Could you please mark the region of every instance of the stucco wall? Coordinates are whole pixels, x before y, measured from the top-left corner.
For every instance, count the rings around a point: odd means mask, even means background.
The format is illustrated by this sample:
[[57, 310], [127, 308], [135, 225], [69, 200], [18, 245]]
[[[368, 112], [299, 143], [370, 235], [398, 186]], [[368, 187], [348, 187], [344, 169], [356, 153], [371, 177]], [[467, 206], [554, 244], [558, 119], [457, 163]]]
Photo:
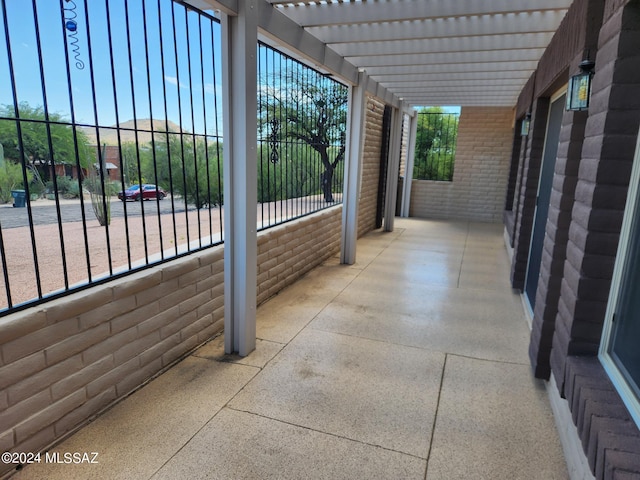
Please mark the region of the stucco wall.
[[494, 107], [465, 107], [461, 111], [455, 160], [453, 182], [444, 182], [413, 180], [411, 191], [410, 216], [424, 218], [459, 219], [469, 219], [491, 222], [502, 222], [513, 137], [513, 109]]

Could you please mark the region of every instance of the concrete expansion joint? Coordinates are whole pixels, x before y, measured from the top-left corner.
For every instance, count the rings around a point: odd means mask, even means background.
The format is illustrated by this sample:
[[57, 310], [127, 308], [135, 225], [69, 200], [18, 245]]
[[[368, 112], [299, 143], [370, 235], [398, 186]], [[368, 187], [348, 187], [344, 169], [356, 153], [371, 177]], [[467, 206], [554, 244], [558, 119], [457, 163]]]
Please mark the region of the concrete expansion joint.
[[501, 360], [485, 358], [471, 356], [454, 353], [444, 353], [448, 356], [461, 358], [478, 361], [491, 363], [495, 363], [508, 365], [529, 366], [529, 363], [525, 362], [510, 361], [506, 360]]
[[375, 443], [367, 442], [331, 432], [309, 427], [302, 424], [287, 421], [277, 418], [275, 418], [250, 411], [229, 406], [225, 406], [222, 410], [225, 408], [229, 410], [254, 416], [267, 420], [313, 432], [318, 433], [343, 440], [345, 440], [367, 446], [381, 449], [386, 451], [400, 454], [405, 456], [409, 456], [421, 460], [426, 460], [426, 458], [418, 455], [416, 455], [399, 450], [383, 446]]
[[429, 462], [430, 458], [433, 447], [439, 410], [443, 387], [448, 356], [450, 354], [445, 353], [439, 384], [438, 394], [437, 396], [433, 421], [431, 429], [431, 433], [429, 443], [429, 447], [426, 458], [425, 477], [426, 479], [428, 474]]

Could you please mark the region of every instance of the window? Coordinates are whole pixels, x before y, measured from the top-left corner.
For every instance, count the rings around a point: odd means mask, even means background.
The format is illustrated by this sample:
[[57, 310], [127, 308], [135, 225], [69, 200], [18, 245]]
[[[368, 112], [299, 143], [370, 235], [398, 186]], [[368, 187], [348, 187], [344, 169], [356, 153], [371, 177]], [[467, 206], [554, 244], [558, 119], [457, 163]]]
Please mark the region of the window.
[[601, 346], [600, 357], [604, 367], [636, 422], [640, 427], [640, 350], [637, 345], [640, 338], [640, 198], [638, 184], [640, 177], [640, 143], [639, 141], [636, 152], [623, 224], [607, 311], [603, 338]]

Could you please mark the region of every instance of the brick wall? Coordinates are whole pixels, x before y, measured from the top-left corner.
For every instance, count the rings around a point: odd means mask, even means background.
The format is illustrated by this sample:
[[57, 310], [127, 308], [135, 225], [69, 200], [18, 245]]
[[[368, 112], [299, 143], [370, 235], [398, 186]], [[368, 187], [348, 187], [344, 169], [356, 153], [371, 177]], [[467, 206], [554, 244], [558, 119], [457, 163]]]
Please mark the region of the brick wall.
[[[567, 256], [567, 247], [583, 145], [588, 114], [584, 112], [564, 112], [557, 155], [540, 268], [540, 277], [536, 294], [529, 354], [535, 375], [539, 378], [548, 379], [550, 374], [550, 357], [561, 290], [564, 266]], [[604, 5], [601, 1], [591, 0], [578, 7], [572, 6], [571, 14], [566, 21], [568, 30], [574, 31], [580, 27], [583, 31], [578, 35], [583, 43], [576, 46], [575, 57], [569, 62], [571, 72], [578, 71], [578, 66], [584, 57], [584, 48], [589, 49], [590, 55], [595, 59], [599, 28], [602, 23]], [[562, 45], [562, 56], [566, 56], [566, 46]]]
[[406, 166], [408, 151], [408, 143], [410, 132], [410, 119], [407, 114], [403, 114], [402, 121], [402, 127], [401, 150], [400, 155], [399, 174], [400, 178], [405, 176]]
[[361, 236], [375, 228], [377, 205], [378, 186], [380, 171], [380, 165], [382, 141], [382, 131], [384, 107], [384, 103], [373, 97], [368, 97], [366, 106], [365, 133], [362, 164], [362, 182], [360, 192], [358, 218], [358, 236]]
[[[186, 257], [13, 314], [0, 320], [0, 451], [37, 452], [61, 437], [118, 399], [123, 397], [222, 329], [224, 321], [223, 290], [223, 249], [219, 247]], [[9, 466], [0, 465], [0, 475], [6, 472]]]
[[[615, 0], [586, 0], [573, 3], [555, 38], [572, 38], [571, 43], [552, 41], [539, 65], [540, 72], [536, 72], [536, 99], [533, 106], [532, 133], [520, 150], [520, 165], [515, 187], [514, 220], [514, 260], [512, 266], [512, 285], [518, 289], [523, 287], [537, 187], [543, 127], [535, 116], [546, 118], [545, 103], [559, 81], [565, 81], [588, 52], [596, 64], [589, 112], [564, 112], [547, 221], [529, 350], [533, 370], [536, 376], [546, 378], [551, 374], [561, 396], [565, 397], [589, 466], [596, 479], [640, 478], [640, 432], [601, 365], [597, 355], [600, 344], [640, 120], [640, 104], [632, 100], [640, 84], [640, 53], [637, 46], [640, 29], [640, 5], [637, 1]], [[522, 99], [530, 96], [531, 90], [520, 95]], [[519, 108], [524, 109], [527, 104], [519, 101]]]
[[517, 182], [516, 199], [518, 205], [515, 217], [514, 240], [513, 244], [514, 252], [511, 270], [511, 281], [513, 288], [520, 289], [524, 288], [535, 212], [546, 130], [546, 120], [549, 110], [549, 98], [540, 98], [535, 101], [532, 110], [532, 119], [528, 136], [522, 143], [523, 162]]
[[513, 112], [512, 108], [488, 107], [465, 107], [461, 111], [455, 159], [453, 182], [445, 182], [412, 180], [410, 211], [410, 216], [423, 218], [470, 219], [491, 222], [498, 222], [502, 220], [513, 138]]
[[585, 127], [584, 140], [567, 243], [567, 258], [564, 267], [556, 326], [552, 349], [551, 364], [556, 381], [562, 390], [566, 357], [572, 355], [597, 355], [615, 260], [640, 120], [640, 104], [629, 101], [629, 90], [640, 85], [639, 69], [640, 53], [637, 48], [637, 40], [640, 29], [640, 4], [631, 1], [627, 7], [610, 16], [603, 24], [600, 34], [589, 114]]
[[523, 124], [522, 119], [516, 123], [513, 134], [513, 141], [510, 166], [509, 167], [509, 173], [507, 181], [507, 190], [505, 196], [505, 210], [503, 218], [506, 229], [509, 235], [510, 246], [513, 246], [513, 234], [515, 226], [514, 197], [515, 199], [516, 186], [519, 168], [519, 161], [522, 142], [521, 129]]
[[586, 112], [565, 112], [561, 128], [553, 182], [540, 267], [540, 276], [536, 294], [529, 353], [535, 376], [539, 378], [548, 379], [550, 374], [550, 355], [558, 307], [572, 213], [575, 197], [575, 190], [580, 162], [583, 136], [587, 116]]
[[576, 426], [590, 468], [596, 479], [612, 479], [623, 478], [636, 479], [640, 477], [640, 432], [631, 417], [600, 363], [596, 357], [571, 357], [567, 359], [564, 382], [564, 393], [571, 410], [573, 422]]
[[339, 252], [341, 237], [342, 207], [334, 207], [301, 218], [293, 222], [289, 222], [269, 229], [259, 234], [258, 238], [257, 303], [260, 304], [290, 284], [330, 257]]

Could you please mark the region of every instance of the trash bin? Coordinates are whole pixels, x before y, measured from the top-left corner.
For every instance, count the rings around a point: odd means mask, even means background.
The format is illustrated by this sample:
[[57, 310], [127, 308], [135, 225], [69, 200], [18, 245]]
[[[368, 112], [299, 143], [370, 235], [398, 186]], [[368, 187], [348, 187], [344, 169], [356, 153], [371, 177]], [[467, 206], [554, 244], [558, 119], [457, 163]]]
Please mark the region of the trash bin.
[[25, 190], [12, 190], [11, 192], [13, 199], [14, 197], [14, 202], [13, 207], [25, 207], [26, 198], [26, 194]]

